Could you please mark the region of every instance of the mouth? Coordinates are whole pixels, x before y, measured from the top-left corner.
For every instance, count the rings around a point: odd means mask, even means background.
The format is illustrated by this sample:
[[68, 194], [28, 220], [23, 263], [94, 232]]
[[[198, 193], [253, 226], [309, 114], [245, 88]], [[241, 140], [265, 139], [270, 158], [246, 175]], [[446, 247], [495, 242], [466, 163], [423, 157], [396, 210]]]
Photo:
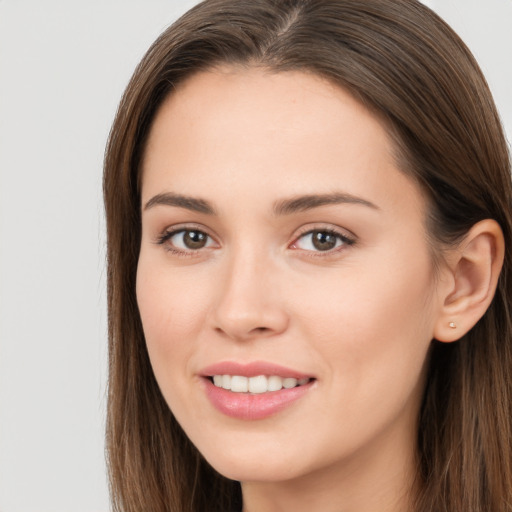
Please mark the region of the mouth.
[[241, 363], [226, 361], [215, 364], [203, 369], [200, 374], [206, 395], [215, 409], [227, 416], [241, 420], [260, 420], [277, 414], [286, 409], [290, 408], [296, 402], [301, 401], [315, 389], [316, 377], [272, 363], [260, 361]]
[[241, 375], [219, 374], [207, 377], [215, 387], [236, 393], [260, 394], [279, 391], [283, 389], [290, 389], [307, 385], [315, 379], [306, 377], [297, 379], [293, 377], [284, 377], [277, 375], [260, 375], [248, 377]]

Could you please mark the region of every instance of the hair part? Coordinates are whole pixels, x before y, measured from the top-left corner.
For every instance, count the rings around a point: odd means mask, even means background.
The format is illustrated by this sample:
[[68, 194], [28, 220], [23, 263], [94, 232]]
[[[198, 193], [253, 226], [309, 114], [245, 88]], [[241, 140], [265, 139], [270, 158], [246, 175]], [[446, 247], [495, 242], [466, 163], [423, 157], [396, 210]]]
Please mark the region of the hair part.
[[[488, 86], [473, 56], [454, 32], [436, 14], [415, 0], [209, 0], [195, 6], [159, 37], [138, 66], [121, 101], [106, 150], [104, 184], [108, 248], [109, 368], [107, 446], [112, 498], [116, 512], [133, 512], [142, 510], [191, 512], [235, 510], [241, 506], [240, 485], [215, 473], [189, 441], [163, 399], [151, 369], [136, 300], [135, 281], [141, 235], [140, 174], [144, 149], [153, 119], [163, 101], [182, 82], [197, 73], [221, 65], [262, 66], [274, 72], [300, 71], [321, 76], [349, 92], [389, 124], [400, 168], [419, 184], [429, 201], [428, 229], [435, 248], [457, 243], [477, 221], [490, 217], [499, 223], [508, 246], [512, 245], [512, 194], [508, 148]], [[455, 344], [432, 343], [425, 394], [419, 422], [416, 512], [510, 512], [512, 505], [512, 324], [510, 312], [512, 251], [507, 251], [495, 298], [486, 314], [466, 336]]]

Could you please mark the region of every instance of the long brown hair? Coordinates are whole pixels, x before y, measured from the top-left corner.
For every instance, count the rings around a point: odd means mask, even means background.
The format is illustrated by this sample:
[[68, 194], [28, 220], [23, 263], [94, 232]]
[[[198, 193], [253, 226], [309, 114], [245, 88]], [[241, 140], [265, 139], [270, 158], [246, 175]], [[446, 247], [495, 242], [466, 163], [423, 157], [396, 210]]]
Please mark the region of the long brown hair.
[[344, 88], [387, 121], [394, 136], [401, 168], [417, 181], [429, 200], [429, 230], [435, 247], [456, 242], [478, 221], [489, 217], [499, 222], [508, 248], [493, 304], [479, 322], [460, 342], [449, 344], [432, 341], [427, 384], [419, 420], [417, 481], [420, 489], [415, 506], [416, 512], [511, 512], [512, 508], [512, 326], [510, 311], [512, 300], [512, 195], [509, 154], [499, 118], [484, 78], [469, 50], [441, 19], [416, 0], [206, 0], [187, 13], [159, 37], [138, 66], [124, 94], [110, 135], [105, 160], [104, 188], [108, 243], [109, 365], [107, 444], [113, 510], [127, 512], [207, 512], [233, 510], [241, 506], [240, 485], [217, 474], [203, 459], [180, 428], [161, 395], [150, 366], [135, 296], [135, 279], [141, 235], [139, 169], [147, 135], [158, 107], [179, 82], [201, 70], [225, 63], [246, 66], [261, 66], [276, 71], [301, 70], [319, 75]]

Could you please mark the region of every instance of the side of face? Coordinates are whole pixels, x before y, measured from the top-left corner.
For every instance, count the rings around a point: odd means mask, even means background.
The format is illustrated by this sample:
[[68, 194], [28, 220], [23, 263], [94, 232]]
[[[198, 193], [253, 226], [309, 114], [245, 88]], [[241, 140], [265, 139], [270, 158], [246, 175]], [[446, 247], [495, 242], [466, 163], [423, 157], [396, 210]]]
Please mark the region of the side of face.
[[[386, 127], [345, 91], [311, 75], [295, 72], [272, 74], [261, 69], [239, 70], [226, 68], [194, 75], [166, 100], [156, 116], [146, 148], [142, 179], [142, 240], [137, 276], [137, 298], [153, 370], [167, 403], [188, 436], [213, 467], [229, 478], [245, 481], [280, 481], [307, 476], [331, 468], [346, 469], [373, 458], [405, 460], [412, 455], [418, 410], [424, 383], [424, 365], [442, 302], [439, 280], [435, 278], [425, 227], [425, 201], [417, 186], [397, 168]], [[211, 400], [211, 367], [230, 373], [252, 366], [284, 368], [308, 378], [307, 391], [272, 414], [228, 414]]]

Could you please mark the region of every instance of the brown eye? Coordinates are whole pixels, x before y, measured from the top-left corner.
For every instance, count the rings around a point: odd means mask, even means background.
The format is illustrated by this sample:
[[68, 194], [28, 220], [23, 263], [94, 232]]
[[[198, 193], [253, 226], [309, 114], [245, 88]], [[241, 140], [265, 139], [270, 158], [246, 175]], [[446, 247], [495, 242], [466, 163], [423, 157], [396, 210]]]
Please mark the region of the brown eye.
[[343, 246], [352, 245], [355, 241], [342, 234], [335, 231], [316, 229], [308, 232], [299, 237], [293, 245], [293, 248], [314, 252], [328, 252]]
[[164, 245], [168, 245], [170, 249], [183, 252], [195, 251], [214, 246], [215, 244], [212, 238], [203, 231], [195, 229], [180, 229], [182, 230], [171, 231], [164, 234], [158, 241], [159, 244]]
[[208, 235], [200, 231], [184, 231], [182, 236], [185, 247], [192, 250], [196, 250], [205, 247], [208, 241]]
[[332, 249], [336, 247], [339, 237], [331, 233], [323, 231], [313, 231], [312, 236], [312, 245], [319, 251], [327, 251]]

